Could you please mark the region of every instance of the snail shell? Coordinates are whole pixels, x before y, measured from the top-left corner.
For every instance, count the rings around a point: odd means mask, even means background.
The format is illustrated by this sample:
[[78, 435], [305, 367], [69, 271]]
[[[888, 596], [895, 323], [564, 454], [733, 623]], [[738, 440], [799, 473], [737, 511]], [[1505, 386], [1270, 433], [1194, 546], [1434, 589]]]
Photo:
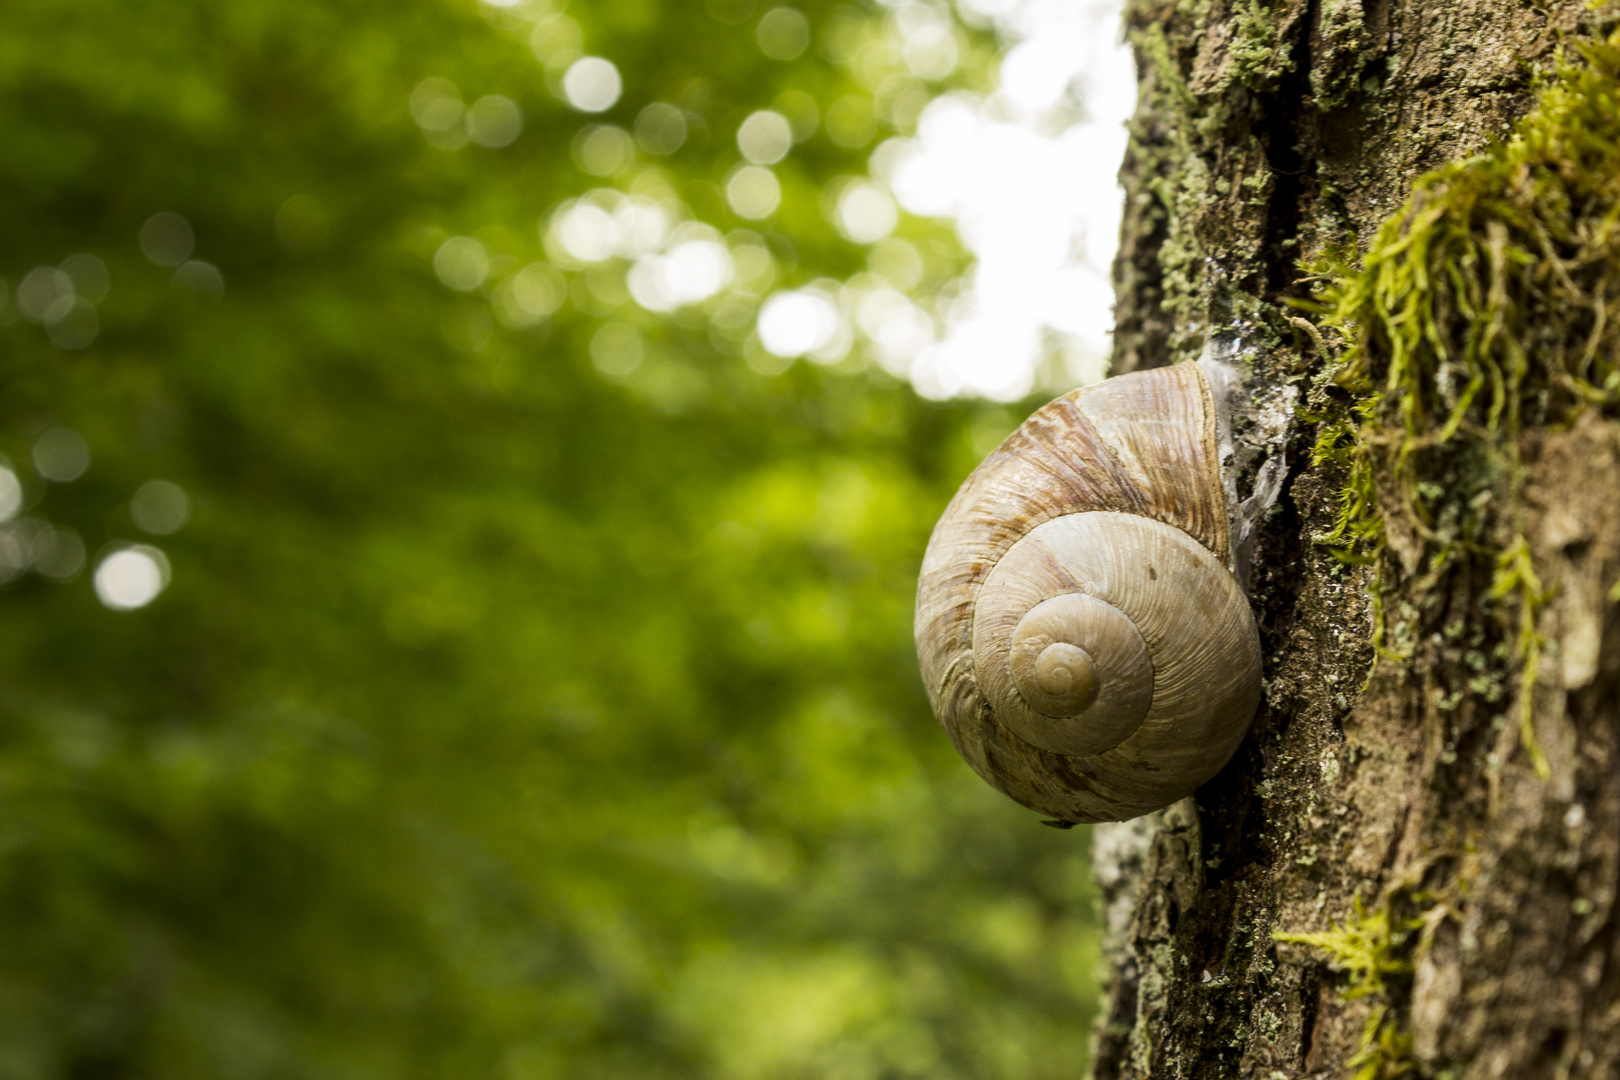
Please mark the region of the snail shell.
[[1123, 375], [1065, 395], [1038, 410], [970, 475], [938, 521], [925, 555], [918, 590], [915, 630], [921, 669], [933, 708], [960, 753], [980, 776], [1022, 804], [1064, 822], [1124, 820], [1169, 805], [1215, 775], [1235, 752], [1253, 717], [1260, 695], [1260, 644], [1247, 599], [1228, 569], [1228, 509], [1220, 478], [1215, 407], [1204, 374], [1196, 364]]

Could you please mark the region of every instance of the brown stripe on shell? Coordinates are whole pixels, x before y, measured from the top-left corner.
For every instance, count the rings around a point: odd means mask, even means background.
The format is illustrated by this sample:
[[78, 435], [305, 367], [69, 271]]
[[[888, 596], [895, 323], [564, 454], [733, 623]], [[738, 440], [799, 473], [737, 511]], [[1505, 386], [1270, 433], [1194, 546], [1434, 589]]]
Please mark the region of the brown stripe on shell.
[[1116, 789], [1079, 760], [1044, 751], [1023, 742], [997, 721], [973, 682], [971, 653], [972, 615], [978, 592], [991, 568], [1021, 536], [1041, 523], [1066, 514], [1103, 510], [1146, 516], [1183, 530], [1225, 562], [1227, 555], [1227, 517], [1219, 480], [1213, 409], [1202, 371], [1190, 364], [1124, 375], [1066, 394], [1038, 410], [969, 476], [936, 525], [924, 557], [917, 598], [915, 632], [922, 674], [933, 708], [961, 755], [984, 779], [1025, 805], [1066, 821], [1114, 818], [1107, 806], [1130, 809], [1131, 793]]
[[[976, 651], [975, 688], [998, 702], [998, 726], [1057, 752], [1072, 772], [1087, 779], [1086, 791], [1070, 798], [1070, 810], [1084, 818], [1130, 817], [1169, 804], [1210, 778], [1224, 765], [1243, 738], [1258, 702], [1260, 667], [1259, 641], [1246, 597], [1214, 554], [1180, 530], [1141, 516], [1101, 511], [1062, 516], [1038, 527], [999, 561], [976, 607]], [[1121, 612], [1140, 635], [1151, 661], [1152, 703], [1138, 726], [1116, 743], [1091, 753], [1054, 747], [1026, 728], [1028, 708], [994, 666], [1011, 650], [1010, 622], [1042, 600], [1064, 593], [1075, 580], [1085, 582], [1085, 592]], [[1096, 735], [1083, 730], [1087, 717], [1079, 717], [1081, 729], [1058, 737]], [[1106, 684], [1108, 676], [1098, 654], [1100, 674]]]

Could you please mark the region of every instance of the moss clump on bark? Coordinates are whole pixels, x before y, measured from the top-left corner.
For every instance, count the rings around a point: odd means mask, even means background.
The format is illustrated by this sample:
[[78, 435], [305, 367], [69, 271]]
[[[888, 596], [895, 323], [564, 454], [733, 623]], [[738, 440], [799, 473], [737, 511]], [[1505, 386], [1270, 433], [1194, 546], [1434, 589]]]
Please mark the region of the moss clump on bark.
[[1325, 51], [1325, 62], [1313, 68], [1310, 73], [1311, 88], [1319, 108], [1327, 110], [1343, 107], [1355, 96], [1367, 61], [1368, 41], [1362, 0], [1324, 0], [1320, 12], [1319, 34], [1328, 47]]
[[1397, 920], [1388, 901], [1369, 912], [1356, 897], [1351, 918], [1325, 932], [1299, 933], [1275, 932], [1271, 935], [1276, 942], [1300, 944], [1318, 949], [1326, 955], [1330, 967], [1347, 975], [1347, 983], [1341, 993], [1342, 999], [1377, 998], [1366, 1022], [1357, 1053], [1348, 1061], [1355, 1080], [1381, 1080], [1410, 1072], [1411, 1035], [1394, 1020], [1389, 1002], [1392, 982], [1409, 983], [1413, 972], [1409, 944], [1412, 934], [1424, 924], [1421, 918]]
[[1262, 8], [1259, 0], [1239, 0], [1233, 7], [1234, 34], [1230, 47], [1233, 64], [1227, 78], [1252, 89], [1259, 89], [1292, 68], [1291, 59], [1280, 48], [1276, 16]]
[[[1331, 257], [1314, 270], [1335, 269], [1317, 312], [1350, 342], [1336, 381], [1358, 395], [1350, 409], [1325, 418], [1315, 452], [1318, 463], [1337, 461], [1347, 470], [1340, 520], [1327, 538], [1350, 559], [1381, 562], [1380, 613], [1398, 586], [1403, 597], [1420, 596], [1453, 571], [1482, 568], [1492, 576], [1487, 595], [1502, 634], [1475, 634], [1480, 649], [1502, 641], [1517, 654], [1520, 741], [1540, 773], [1546, 768], [1530, 728], [1530, 701], [1544, 644], [1536, 632], [1536, 613], [1546, 601], [1523, 532], [1521, 434], [1529, 428], [1560, 427], [1587, 409], [1620, 414], [1620, 37], [1618, 32], [1561, 63], [1540, 89], [1537, 104], [1508, 140], [1484, 154], [1454, 163], [1419, 180], [1409, 203], [1381, 229], [1356, 272], [1344, 273]], [[1385, 657], [1407, 657], [1421, 613], [1409, 603], [1380, 618], [1376, 642]], [[1467, 689], [1494, 701], [1502, 692], [1483, 678]]]

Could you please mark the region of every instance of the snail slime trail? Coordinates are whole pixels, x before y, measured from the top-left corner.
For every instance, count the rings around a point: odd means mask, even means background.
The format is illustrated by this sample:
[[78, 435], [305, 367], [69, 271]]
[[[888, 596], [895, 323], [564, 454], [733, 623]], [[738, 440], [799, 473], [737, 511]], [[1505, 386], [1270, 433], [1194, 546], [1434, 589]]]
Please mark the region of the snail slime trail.
[[915, 632], [921, 670], [933, 709], [967, 763], [985, 780], [1020, 803], [1062, 823], [1118, 821], [1149, 813], [1190, 794], [1226, 764], [1247, 732], [1260, 698], [1260, 647], [1253, 614], [1229, 565], [1248, 518], [1221, 480], [1222, 431], [1209, 376], [1197, 363], [1117, 376], [1065, 395], [1038, 410], [968, 477], [941, 517], [926, 549], [918, 587]]

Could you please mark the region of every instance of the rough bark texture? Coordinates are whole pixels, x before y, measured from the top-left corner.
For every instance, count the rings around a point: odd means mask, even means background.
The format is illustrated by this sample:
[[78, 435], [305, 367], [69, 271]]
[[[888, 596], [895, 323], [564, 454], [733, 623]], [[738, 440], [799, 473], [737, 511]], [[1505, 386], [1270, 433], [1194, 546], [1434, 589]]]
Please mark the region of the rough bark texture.
[[[1404, 578], [1385, 602], [1410, 607], [1419, 634], [1406, 660], [1372, 667], [1372, 568], [1346, 566], [1311, 539], [1332, 529], [1344, 475], [1309, 463], [1310, 424], [1298, 425], [1287, 492], [1258, 539], [1253, 589], [1267, 660], [1264, 700], [1252, 734], [1230, 767], [1191, 799], [1149, 819], [1095, 829], [1097, 877], [1106, 899], [1113, 978], [1093, 1061], [1097, 1078], [1613, 1077], [1620, 1062], [1620, 927], [1613, 908], [1620, 881], [1620, 618], [1608, 589], [1620, 575], [1620, 434], [1612, 421], [1590, 413], [1571, 424], [1527, 427], [1517, 442], [1523, 537], [1548, 595], [1534, 623], [1547, 644], [1534, 694], [1534, 729], [1548, 767], [1539, 775], [1505, 707], [1523, 673], [1502, 626], [1476, 629], [1493, 583], [1489, 573], [1451, 572], [1441, 581]], [[1213, 332], [1239, 337], [1274, 384], [1322, 364], [1322, 346], [1290, 319], [1286, 300], [1307, 295], [1298, 263], [1332, 244], [1363, 250], [1423, 172], [1473, 154], [1510, 132], [1565, 37], [1592, 32], [1599, 18], [1578, 0], [1134, 0], [1127, 18], [1140, 61], [1141, 98], [1123, 178], [1129, 195], [1117, 283], [1116, 373], [1193, 358]], [[1277, 941], [1276, 935], [1319, 935], [1311, 942]]]

